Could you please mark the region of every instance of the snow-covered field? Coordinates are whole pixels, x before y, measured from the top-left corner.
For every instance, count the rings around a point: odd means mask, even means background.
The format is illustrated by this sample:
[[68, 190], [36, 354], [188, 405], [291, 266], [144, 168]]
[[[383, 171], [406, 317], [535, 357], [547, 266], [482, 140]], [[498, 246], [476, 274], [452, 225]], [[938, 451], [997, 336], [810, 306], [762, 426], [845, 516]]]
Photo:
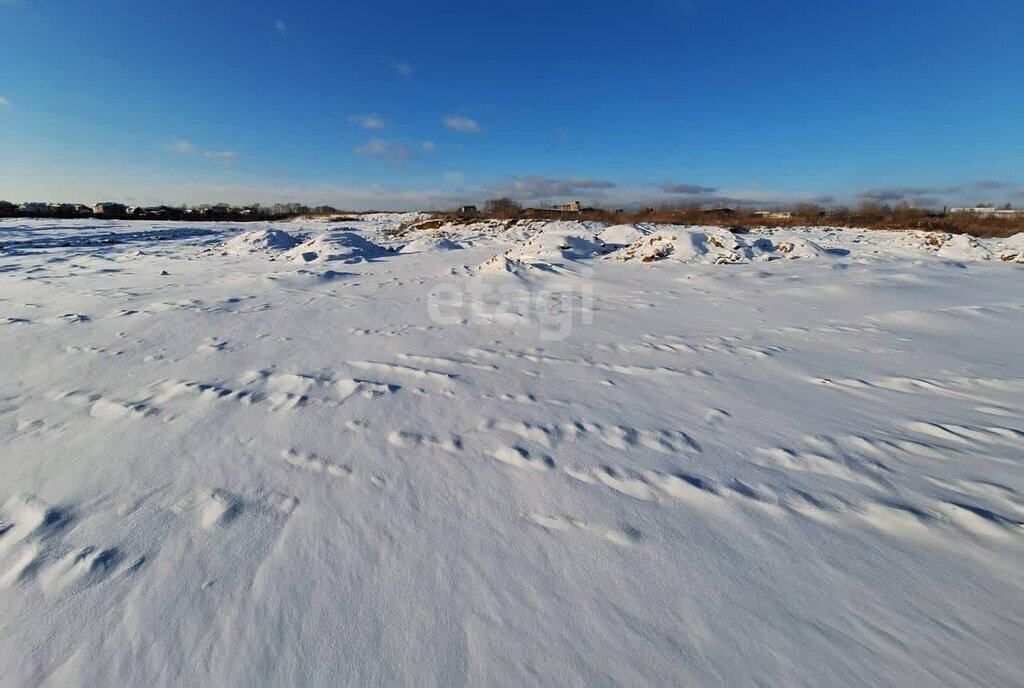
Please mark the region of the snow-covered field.
[[742, 235], [711, 228], [484, 223], [392, 233], [415, 215], [375, 215], [339, 225], [294, 222], [271, 225], [2, 221], [0, 229], [0, 686], [313, 685], [1020, 686], [1024, 667], [1024, 235], [1002, 241], [848, 230], [757, 230]]

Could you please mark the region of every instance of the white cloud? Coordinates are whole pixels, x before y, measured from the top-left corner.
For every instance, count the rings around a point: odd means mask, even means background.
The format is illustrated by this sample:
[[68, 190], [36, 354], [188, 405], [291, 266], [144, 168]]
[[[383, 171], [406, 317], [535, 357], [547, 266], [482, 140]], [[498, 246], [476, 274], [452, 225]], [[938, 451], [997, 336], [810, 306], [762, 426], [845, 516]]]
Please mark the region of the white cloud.
[[372, 115], [349, 116], [349, 123], [355, 125], [367, 130], [381, 130], [386, 128], [386, 123], [379, 116]]
[[391, 66], [399, 75], [407, 77], [413, 75], [413, 66], [409, 62], [403, 61], [391, 61]]
[[227, 150], [221, 151], [201, 150], [193, 143], [180, 139], [164, 145], [165, 150], [169, 151], [178, 155], [187, 156], [193, 156], [202, 155], [203, 158], [219, 160], [228, 163], [234, 162], [240, 155], [236, 152]]
[[617, 188], [617, 184], [607, 180], [577, 177], [554, 179], [537, 175], [506, 179], [489, 187], [498, 195], [508, 195], [527, 202], [535, 202], [539, 200], [557, 198], [575, 199], [582, 195], [588, 197], [604, 197], [607, 191]]
[[437, 146], [436, 142], [425, 140], [421, 142], [422, 149], [426, 152], [431, 152], [435, 150]]
[[370, 141], [354, 149], [354, 152], [361, 155], [376, 156], [383, 155], [387, 152], [388, 145], [385, 141], [378, 139], [371, 139]]
[[205, 158], [216, 159], [228, 163], [233, 163], [240, 155], [234, 151], [204, 151], [203, 155]]
[[415, 157], [415, 152], [402, 145], [393, 143], [380, 139], [371, 139], [364, 144], [355, 148], [354, 152], [360, 155], [372, 157], [381, 157], [390, 159], [397, 162], [408, 160]]
[[281, 33], [285, 33], [288, 31], [288, 27], [286, 23], [282, 20], [280, 18], [276, 18], [275, 21], [274, 26], [277, 31]]
[[718, 191], [718, 187], [710, 187], [697, 184], [677, 183], [668, 181], [661, 185], [660, 189], [667, 194], [695, 195], [704, 194], [712, 194]]
[[180, 155], [195, 155], [198, 151], [197, 147], [193, 144], [187, 141], [181, 140], [177, 140], [165, 145], [165, 149]]
[[468, 133], [482, 133], [483, 127], [476, 121], [472, 119], [460, 116], [453, 115], [446, 117], [443, 121], [445, 126], [453, 130]]
[[0, 107], [5, 107], [10, 105], [10, 101], [6, 98], [4, 96], [0, 96]]

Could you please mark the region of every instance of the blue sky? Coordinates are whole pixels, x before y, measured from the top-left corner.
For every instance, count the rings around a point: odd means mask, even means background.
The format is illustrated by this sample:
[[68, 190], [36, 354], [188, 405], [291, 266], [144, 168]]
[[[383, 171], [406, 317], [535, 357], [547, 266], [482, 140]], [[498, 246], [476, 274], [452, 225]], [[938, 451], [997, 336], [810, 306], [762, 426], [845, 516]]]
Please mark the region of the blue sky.
[[171, 203], [298, 201], [352, 208], [432, 208], [509, 193], [525, 203], [571, 199], [608, 204], [708, 201], [718, 198], [789, 202], [817, 198], [852, 204], [863, 198], [935, 204], [987, 201], [1024, 203], [1024, 3], [1019, 0], [676, 0], [500, 2], [378, 0], [362, 2], [0, 0], [0, 199]]

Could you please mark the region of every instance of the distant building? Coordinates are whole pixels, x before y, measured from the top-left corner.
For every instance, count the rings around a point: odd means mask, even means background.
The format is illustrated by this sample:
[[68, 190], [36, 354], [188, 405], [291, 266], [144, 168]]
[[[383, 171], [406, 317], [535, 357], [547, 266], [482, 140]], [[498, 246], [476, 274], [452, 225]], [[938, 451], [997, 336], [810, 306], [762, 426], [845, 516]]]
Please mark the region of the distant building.
[[19, 205], [19, 210], [24, 213], [35, 214], [48, 214], [51, 212], [50, 208], [50, 204], [42, 202], [26, 202]]
[[792, 217], [792, 213], [787, 211], [769, 211], [766, 210], [762, 211], [754, 211], [754, 216], [772, 219], [788, 219]]
[[551, 207], [553, 210], [561, 212], [578, 213], [582, 211], [582, 206], [579, 200], [564, 204], [557, 204]]
[[478, 212], [477, 206], [473, 205], [461, 205], [457, 211], [459, 215], [469, 215], [474, 214]]
[[122, 217], [127, 214], [128, 208], [123, 204], [111, 202], [102, 202], [94, 205], [92, 209], [94, 215], [106, 217]]
[[956, 213], [968, 213], [988, 217], [1014, 218], [1024, 214], [1024, 211], [1015, 209], [1009, 207], [997, 208], [989, 204], [980, 204], [969, 208], [952, 208], [949, 212]]

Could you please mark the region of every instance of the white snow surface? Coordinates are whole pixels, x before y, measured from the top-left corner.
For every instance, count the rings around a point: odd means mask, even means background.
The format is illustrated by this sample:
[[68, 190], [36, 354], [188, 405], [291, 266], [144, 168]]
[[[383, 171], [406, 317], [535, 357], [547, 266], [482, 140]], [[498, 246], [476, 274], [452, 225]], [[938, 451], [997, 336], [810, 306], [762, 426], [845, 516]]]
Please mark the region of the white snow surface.
[[1024, 447], [1024, 236], [1001, 240], [845, 229], [754, 229], [742, 235], [707, 227], [618, 227], [566, 222], [480, 222], [400, 235], [420, 214], [375, 214], [342, 221], [257, 224], [2, 220], [0, 232], [0, 686], [359, 685], [1011, 686], [1024, 676]]

